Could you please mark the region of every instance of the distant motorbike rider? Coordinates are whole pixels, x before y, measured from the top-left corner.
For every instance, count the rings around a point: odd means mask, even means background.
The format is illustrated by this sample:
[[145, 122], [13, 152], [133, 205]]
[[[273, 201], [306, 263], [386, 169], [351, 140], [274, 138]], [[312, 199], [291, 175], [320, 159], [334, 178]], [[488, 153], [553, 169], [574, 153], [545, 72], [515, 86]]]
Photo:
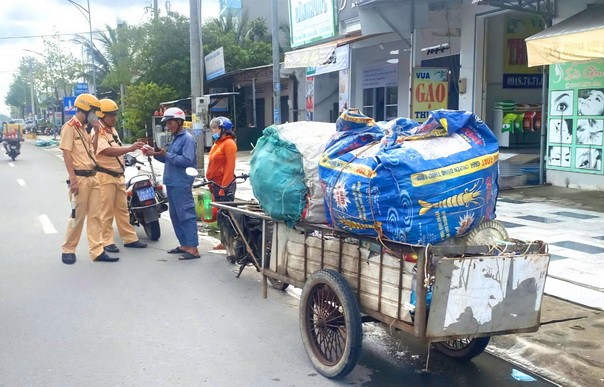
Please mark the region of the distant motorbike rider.
[[[23, 128], [19, 125], [14, 124], [9, 121], [9, 123], [4, 122], [2, 130], [2, 143], [6, 153], [8, 154], [8, 145], [11, 143], [15, 144], [16, 146], [17, 153], [20, 153], [21, 144], [24, 140], [23, 133]], [[14, 125], [12, 126], [8, 124]]]
[[101, 196], [100, 217], [102, 228], [104, 251], [114, 253], [119, 252], [119, 248], [115, 245], [113, 223], [114, 218], [120, 236], [125, 247], [136, 248], [144, 248], [148, 246], [144, 243], [140, 242], [136, 233], [129, 221], [130, 217], [127, 202], [127, 195], [124, 177], [124, 154], [140, 149], [144, 146], [143, 142], [138, 141], [129, 146], [123, 146], [115, 127], [119, 109], [116, 103], [110, 99], [100, 99], [100, 110], [95, 113], [100, 119], [99, 127], [92, 136], [95, 144], [97, 163], [96, 169], [100, 187]]

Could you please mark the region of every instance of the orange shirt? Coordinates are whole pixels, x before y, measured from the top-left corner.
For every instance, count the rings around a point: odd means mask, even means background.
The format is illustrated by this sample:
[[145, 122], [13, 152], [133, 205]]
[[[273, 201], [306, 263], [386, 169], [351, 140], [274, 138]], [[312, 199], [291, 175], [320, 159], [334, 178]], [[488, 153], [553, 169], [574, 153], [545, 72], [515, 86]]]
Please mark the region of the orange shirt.
[[232, 182], [234, 175], [236, 157], [237, 147], [233, 138], [229, 136], [222, 137], [212, 147], [209, 154], [209, 162], [206, 174], [207, 179], [215, 182], [219, 185], [225, 187]]

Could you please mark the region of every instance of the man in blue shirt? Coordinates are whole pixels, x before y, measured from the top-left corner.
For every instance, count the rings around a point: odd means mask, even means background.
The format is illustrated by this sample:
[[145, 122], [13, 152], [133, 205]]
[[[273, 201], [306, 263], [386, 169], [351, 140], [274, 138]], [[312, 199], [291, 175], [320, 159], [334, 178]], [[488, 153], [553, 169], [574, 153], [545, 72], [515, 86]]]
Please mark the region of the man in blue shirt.
[[179, 259], [183, 260], [200, 258], [198, 249], [199, 241], [197, 227], [197, 219], [192, 191], [193, 177], [186, 174], [186, 168], [197, 166], [197, 144], [193, 136], [184, 129], [185, 113], [179, 108], [170, 108], [165, 111], [161, 123], [165, 122], [167, 128], [172, 134], [173, 138], [167, 149], [155, 150], [149, 146], [143, 147], [143, 154], [154, 156], [156, 160], [165, 163], [163, 183], [166, 187], [169, 204], [169, 212], [175, 233], [181, 245], [167, 252], [174, 254], [182, 253]]

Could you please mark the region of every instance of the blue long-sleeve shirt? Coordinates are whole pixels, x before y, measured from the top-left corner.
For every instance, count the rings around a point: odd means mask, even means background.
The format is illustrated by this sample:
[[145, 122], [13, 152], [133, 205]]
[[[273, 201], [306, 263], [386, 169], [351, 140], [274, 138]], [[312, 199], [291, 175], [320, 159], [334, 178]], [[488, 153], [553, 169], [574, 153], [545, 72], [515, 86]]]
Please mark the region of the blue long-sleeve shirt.
[[164, 156], [154, 156], [157, 160], [165, 164], [163, 179], [163, 184], [167, 186], [189, 186], [194, 182], [194, 177], [187, 175], [185, 171], [187, 167], [197, 167], [197, 144], [193, 136], [185, 130], [175, 135]]

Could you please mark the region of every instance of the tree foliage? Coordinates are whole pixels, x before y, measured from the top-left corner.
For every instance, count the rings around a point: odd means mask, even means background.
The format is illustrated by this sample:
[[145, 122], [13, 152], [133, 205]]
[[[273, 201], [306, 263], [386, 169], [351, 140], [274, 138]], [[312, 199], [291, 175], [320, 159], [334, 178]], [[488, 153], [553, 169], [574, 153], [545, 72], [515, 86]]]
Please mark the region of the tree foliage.
[[28, 104], [30, 85], [27, 80], [27, 76], [24, 77], [23, 71], [20, 65], [20, 69], [19, 73], [13, 74], [13, 79], [9, 88], [9, 90], [5, 97], [5, 102], [8, 106], [12, 106], [14, 108], [19, 108], [20, 116], [25, 117], [26, 113], [26, 109], [25, 108]]
[[205, 55], [221, 47], [224, 48], [225, 66], [227, 73], [236, 70], [270, 64], [272, 60], [272, 46], [265, 19], [258, 18], [248, 22], [245, 14], [241, 19], [239, 23], [235, 23], [231, 14], [227, 13], [225, 16], [211, 19], [202, 26], [202, 31], [204, 51]]
[[155, 83], [159, 85], [172, 87], [181, 97], [191, 95], [190, 78], [190, 52], [189, 19], [177, 13], [168, 12], [167, 16], [162, 16], [143, 24], [140, 28], [140, 52], [136, 60], [136, 65], [140, 75], [139, 82], [144, 83]]
[[124, 103], [127, 107], [123, 112], [124, 126], [129, 129], [133, 138], [147, 137], [152, 132], [151, 123], [151, 118], [154, 112], [158, 107], [160, 102], [171, 100], [179, 97], [177, 93], [171, 86], [160, 86], [155, 83], [141, 84], [127, 87]]
[[64, 43], [58, 35], [49, 39], [44, 38], [44, 51], [40, 53], [33, 52], [29, 55], [21, 58], [20, 64], [17, 73], [13, 75], [13, 79], [5, 99], [6, 104], [19, 109], [23, 116], [32, 109], [26, 107], [31, 105], [31, 81], [33, 81], [36, 107], [48, 105], [49, 99], [55, 100], [71, 94], [72, 89], [81, 71], [81, 63], [77, 60], [66, 50], [62, 49]]
[[[140, 33], [140, 29], [129, 25], [125, 23], [119, 23], [116, 29], [106, 24], [104, 29], [95, 34], [95, 44], [92, 50], [90, 46], [90, 41], [87, 37], [80, 35], [76, 36], [75, 40], [84, 46], [89, 54], [93, 52], [95, 60], [95, 76], [97, 80], [97, 95], [104, 95], [109, 94], [113, 96], [118, 95], [121, 85], [129, 86], [140, 74], [136, 71], [135, 60], [139, 51]], [[91, 82], [92, 78], [91, 72], [92, 62], [86, 65], [87, 71], [83, 72], [82, 76], [87, 80]]]

